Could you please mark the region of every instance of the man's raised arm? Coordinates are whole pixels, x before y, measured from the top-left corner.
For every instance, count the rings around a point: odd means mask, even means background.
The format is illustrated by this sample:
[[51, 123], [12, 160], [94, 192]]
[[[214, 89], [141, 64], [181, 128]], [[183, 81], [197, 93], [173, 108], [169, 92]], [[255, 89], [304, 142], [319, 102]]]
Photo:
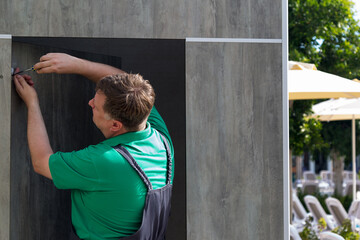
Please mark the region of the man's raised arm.
[[49, 139], [41, 112], [38, 99], [37, 94], [33, 86], [32, 87], [33, 83], [30, 76], [24, 75], [25, 76], [18, 75], [14, 75], [14, 81], [16, 90], [25, 103], [28, 109], [28, 118], [27, 129], [28, 143], [33, 167], [36, 172], [48, 178], [52, 179], [51, 173], [48, 165], [50, 155], [54, 153], [50, 145]]
[[83, 76], [96, 83], [104, 77], [110, 75], [125, 73], [125, 72], [119, 69], [105, 64], [94, 62], [89, 61], [72, 56], [67, 54], [61, 53], [48, 53], [40, 58], [40, 62], [34, 65], [35, 70], [40, 74], [45, 73], [71, 74], [78, 74]]

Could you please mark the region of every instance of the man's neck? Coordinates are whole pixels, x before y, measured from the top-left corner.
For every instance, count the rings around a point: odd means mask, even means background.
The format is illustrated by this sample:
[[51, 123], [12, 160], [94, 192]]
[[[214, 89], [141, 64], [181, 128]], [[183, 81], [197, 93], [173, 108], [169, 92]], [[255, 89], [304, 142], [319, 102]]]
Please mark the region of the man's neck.
[[136, 132], [145, 130], [147, 125], [146, 126], [146, 121], [142, 123], [136, 128], [129, 130], [125, 128], [124, 127], [120, 129], [120, 130], [116, 132], [112, 132], [108, 137], [104, 136], [107, 138], [110, 138], [120, 135], [130, 132]]

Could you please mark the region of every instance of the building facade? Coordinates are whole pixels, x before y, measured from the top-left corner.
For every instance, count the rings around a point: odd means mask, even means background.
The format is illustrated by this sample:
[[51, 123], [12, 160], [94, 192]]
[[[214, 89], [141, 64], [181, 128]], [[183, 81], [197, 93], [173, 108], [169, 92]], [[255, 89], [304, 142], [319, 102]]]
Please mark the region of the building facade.
[[[18, 97], [11, 81], [11, 67], [28, 67], [36, 63], [42, 54], [55, 51], [68, 53], [92, 60], [114, 65], [130, 72], [139, 72], [154, 85], [157, 96], [156, 106], [167, 123], [174, 141], [176, 162], [172, 211], [168, 232], [168, 239], [182, 240], [225, 239], [286, 239], [288, 219], [287, 186], [287, 117], [286, 65], [287, 57], [287, 4], [285, 0], [184, 0], [170, 1], [138, 0], [108, 0], [104, 1], [86, 0], [45, 0], [37, 1], [3, 0], [0, 4], [0, 82], [0, 188], [2, 192], [0, 200], [0, 239], [65, 239], [70, 229], [70, 205], [69, 192], [56, 190], [51, 181], [35, 174], [32, 170], [26, 139], [26, 109]], [[101, 136], [91, 123], [91, 111], [85, 106], [94, 92], [94, 86], [78, 76], [39, 75], [32, 73], [38, 91], [44, 118], [54, 150], [71, 151], [101, 141]]]

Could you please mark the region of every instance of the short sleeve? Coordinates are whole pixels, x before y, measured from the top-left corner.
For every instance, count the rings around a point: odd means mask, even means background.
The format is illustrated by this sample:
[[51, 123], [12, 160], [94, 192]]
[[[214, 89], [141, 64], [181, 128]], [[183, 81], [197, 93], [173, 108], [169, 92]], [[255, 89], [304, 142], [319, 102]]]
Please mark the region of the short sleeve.
[[90, 191], [95, 189], [98, 183], [98, 176], [93, 160], [90, 158], [96, 156], [96, 152], [93, 150], [95, 146], [90, 146], [82, 150], [70, 152], [57, 152], [50, 156], [49, 161], [49, 166], [54, 183], [57, 188], [62, 189], [77, 189], [85, 191]]
[[170, 148], [172, 159], [172, 181], [173, 181], [175, 170], [174, 153], [174, 149], [173, 145], [169, 132], [165, 123], [163, 119], [155, 107], [155, 105], [152, 109], [150, 114], [148, 118], [148, 122], [150, 123], [152, 127], [161, 133], [168, 141]]
[[165, 123], [163, 119], [155, 107], [155, 105], [152, 109], [150, 114], [148, 118], [148, 121], [154, 129], [155, 129], [165, 136], [169, 143], [171, 149], [171, 153], [173, 157], [174, 155], [174, 150], [173, 145], [169, 132]]

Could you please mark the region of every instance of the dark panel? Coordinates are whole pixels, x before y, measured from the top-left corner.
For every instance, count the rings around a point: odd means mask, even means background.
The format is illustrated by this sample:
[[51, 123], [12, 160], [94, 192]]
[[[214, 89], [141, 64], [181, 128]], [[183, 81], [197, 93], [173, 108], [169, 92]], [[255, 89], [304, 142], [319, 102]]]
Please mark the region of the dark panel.
[[[26, 137], [26, 107], [18, 96], [13, 88], [12, 92], [11, 113], [11, 218], [11, 239], [65, 239], [70, 230], [70, 192], [56, 189], [51, 181], [35, 173], [32, 168]], [[94, 84], [78, 76], [49, 74], [45, 75], [38, 75], [32, 73], [39, 99], [44, 119], [48, 132], [51, 145], [54, 151], [69, 151], [81, 149], [88, 145], [96, 143], [104, 139], [101, 133], [92, 122], [92, 114], [90, 109], [87, 105], [88, 100], [94, 96]], [[19, 66], [23, 69], [32, 66], [45, 52], [57, 50], [14, 42], [12, 54], [13, 66]], [[108, 57], [94, 58], [99, 61], [116, 65], [116, 62], [110, 62]]]
[[282, 110], [282, 69], [281, 44], [229, 43], [186, 43], [186, 74], [187, 154], [187, 215], [188, 239], [196, 240], [211, 239], [283, 239], [283, 217], [284, 205], [283, 201]]
[[[156, 106], [167, 124], [174, 143], [176, 163], [172, 204], [172, 214], [169, 224], [168, 239], [186, 239], [186, 223], [185, 210], [186, 206], [185, 191], [185, 81], [184, 40], [150, 40], [128, 39], [101, 39], [69, 38], [13, 38], [20, 46], [33, 46], [34, 51], [30, 54], [24, 54], [20, 47], [16, 47], [15, 51], [24, 57], [29, 55], [33, 57], [27, 60], [23, 67], [31, 66], [44, 53], [51, 51], [70, 52], [92, 60], [98, 55], [106, 55], [106, 61], [116, 63], [121, 56], [122, 67], [125, 71], [142, 74], [145, 78], [150, 80], [155, 89], [156, 95]], [[92, 96], [92, 86], [86, 80], [73, 76], [59, 76], [53, 75], [51, 79], [51, 89], [57, 93], [49, 103], [49, 91], [45, 88], [39, 95], [46, 99], [45, 109], [49, 108], [51, 113], [49, 119], [44, 120], [51, 122], [46, 126], [52, 131], [56, 136], [52, 143], [63, 151], [71, 151], [80, 141], [83, 146], [89, 145], [81, 141], [81, 134], [86, 133], [88, 127], [92, 127], [91, 118], [91, 113], [82, 112], [76, 113], [77, 109], [83, 109], [87, 102]], [[69, 122], [74, 112], [90, 122], [81, 129], [76, 128], [80, 136], [68, 136], [70, 132], [74, 131], [75, 124], [62, 131], [56, 131], [59, 126], [65, 122]], [[87, 89], [90, 93], [83, 96], [77, 96], [83, 101], [67, 100], [68, 94], [79, 95], [78, 89]], [[35, 76], [40, 81], [49, 82], [49, 77]], [[64, 115], [64, 122], [55, 119], [57, 114]], [[57, 110], [51, 109], [50, 103], [59, 105]], [[74, 89], [72, 93], [61, 89]], [[62, 142], [56, 142], [60, 139], [67, 143], [62, 146]], [[24, 120], [25, 116], [16, 116]], [[96, 138], [90, 138], [96, 143]], [[20, 42], [28, 44], [19, 44]]]

